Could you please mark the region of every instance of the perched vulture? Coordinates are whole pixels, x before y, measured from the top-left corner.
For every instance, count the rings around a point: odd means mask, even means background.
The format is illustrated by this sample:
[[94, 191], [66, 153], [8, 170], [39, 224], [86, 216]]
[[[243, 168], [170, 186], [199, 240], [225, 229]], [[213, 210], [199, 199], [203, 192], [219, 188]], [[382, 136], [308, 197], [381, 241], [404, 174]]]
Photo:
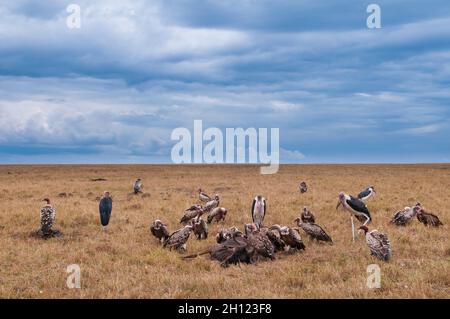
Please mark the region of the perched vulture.
[[109, 224], [110, 217], [112, 212], [112, 198], [110, 197], [110, 193], [107, 191], [105, 191], [101, 199], [100, 198], [99, 207], [100, 219], [101, 223], [104, 228]]
[[219, 244], [217, 244], [201, 252], [187, 256], [182, 257], [183, 259], [194, 258], [201, 255], [209, 254], [211, 259], [218, 261], [222, 267], [227, 267], [231, 264], [245, 263], [249, 264], [253, 262], [255, 250], [247, 238], [240, 236], [237, 236], [230, 238]]
[[164, 242], [169, 236], [169, 232], [166, 225], [162, 223], [162, 221], [158, 219], [153, 222], [153, 223], [150, 227], [150, 231], [152, 235], [158, 239], [159, 241]]
[[305, 181], [302, 181], [299, 185], [300, 194], [301, 192], [302, 194], [307, 192], [307, 185]]
[[202, 215], [204, 211], [200, 205], [194, 205], [184, 211], [184, 214], [179, 223], [184, 225], [188, 223], [195, 217], [199, 215], [200, 216]]
[[259, 228], [261, 227], [264, 220], [267, 208], [267, 206], [265, 198], [260, 195], [257, 195], [254, 199], [252, 203], [252, 212], [251, 210], [253, 223], [255, 223], [258, 227]]
[[239, 236], [242, 236], [242, 233], [236, 227], [232, 227], [228, 229], [223, 229], [219, 231], [216, 235], [216, 239], [217, 243], [222, 243], [228, 240], [229, 239]]
[[305, 206], [303, 209], [303, 212], [301, 214], [301, 219], [303, 223], [315, 223], [315, 217], [309, 209]]
[[276, 224], [269, 228], [270, 230], [274, 230], [278, 231], [284, 243], [291, 248], [298, 250], [304, 250], [305, 246], [298, 231], [298, 230], [290, 228], [286, 226], [281, 227], [280, 225]]
[[198, 216], [193, 219], [192, 218], [193, 232], [195, 236], [196, 236], [198, 240], [205, 239], [207, 239], [208, 235], [208, 227], [206, 223], [201, 217]]
[[164, 247], [168, 247], [171, 251], [172, 247], [178, 250], [186, 250], [186, 244], [188, 240], [193, 227], [192, 225], [187, 225], [182, 228], [178, 230], [177, 230], [173, 233], [164, 241], [163, 246]]
[[376, 192], [373, 186], [369, 186], [371, 187], [368, 187], [358, 194], [358, 199], [364, 201], [372, 197], [372, 196], [375, 197], [376, 193]]
[[332, 242], [332, 238], [322, 229], [322, 227], [314, 223], [308, 223], [300, 222], [300, 218], [298, 218], [294, 220], [295, 223], [296, 221], [298, 225], [310, 238], [315, 239], [318, 241], [321, 241]]
[[420, 209], [421, 209], [420, 206], [416, 206], [412, 207], [406, 207], [402, 210], [398, 211], [394, 216], [390, 222], [398, 226], [406, 226], [417, 214]]
[[208, 213], [214, 209], [215, 208], [219, 206], [219, 196], [216, 194], [213, 199], [207, 202], [204, 206], [203, 210]]
[[205, 193], [202, 189], [200, 189], [198, 190], [200, 202], [201, 201], [206, 203], [212, 200], [210, 196]]
[[140, 178], [138, 178], [134, 183], [133, 185], [134, 193], [137, 194], [141, 192], [142, 192], [142, 188], [143, 188], [142, 182]]
[[376, 230], [369, 231], [367, 226], [363, 225], [358, 228], [361, 229], [365, 232], [366, 242], [370, 250], [372, 255], [381, 260], [388, 261], [391, 257], [391, 250], [390, 243], [386, 234], [381, 233]]
[[50, 200], [49, 198], [45, 198], [44, 201], [46, 204], [41, 209], [40, 214], [40, 218], [41, 228], [40, 230], [43, 236], [46, 237], [52, 236], [53, 231], [52, 228], [54, 224], [55, 220], [56, 211], [54, 207], [51, 205]]
[[439, 227], [439, 226], [443, 225], [443, 224], [437, 216], [429, 212], [428, 212], [422, 208], [418, 210], [417, 214], [417, 218], [419, 221], [420, 222], [427, 226]]
[[225, 217], [227, 213], [227, 210], [223, 207], [215, 207], [212, 212], [208, 215], [207, 220], [208, 224], [209, 224], [214, 221], [217, 222], [226, 220], [225, 219]]

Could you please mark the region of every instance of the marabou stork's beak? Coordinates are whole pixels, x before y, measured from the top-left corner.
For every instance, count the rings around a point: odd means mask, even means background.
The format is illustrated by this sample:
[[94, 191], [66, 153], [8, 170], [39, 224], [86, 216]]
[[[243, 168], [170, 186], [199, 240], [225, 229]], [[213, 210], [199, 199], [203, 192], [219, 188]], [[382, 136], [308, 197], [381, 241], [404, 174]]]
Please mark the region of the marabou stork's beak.
[[337, 204], [336, 209], [337, 210], [342, 203], [340, 200], [339, 200]]

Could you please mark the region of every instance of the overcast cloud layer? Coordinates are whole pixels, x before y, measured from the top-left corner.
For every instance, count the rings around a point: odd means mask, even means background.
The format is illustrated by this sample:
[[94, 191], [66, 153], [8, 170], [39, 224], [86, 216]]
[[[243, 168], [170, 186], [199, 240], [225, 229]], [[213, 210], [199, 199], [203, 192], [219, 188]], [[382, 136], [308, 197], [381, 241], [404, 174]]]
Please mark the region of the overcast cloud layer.
[[[450, 158], [450, 6], [449, 0], [419, 1], [394, 0], [377, 2], [382, 9], [382, 29], [371, 30], [366, 27], [367, 1], [268, 1], [264, 0], [180, 1], [29, 1], [17, 0], [0, 2], [0, 163], [87, 163], [170, 162], [170, 150], [174, 143], [169, 137], [173, 129], [181, 126], [193, 129], [193, 119], [202, 119], [204, 127], [280, 127], [281, 162], [449, 162]], [[82, 12], [81, 29], [68, 29], [66, 6], [71, 3], [80, 4]]]

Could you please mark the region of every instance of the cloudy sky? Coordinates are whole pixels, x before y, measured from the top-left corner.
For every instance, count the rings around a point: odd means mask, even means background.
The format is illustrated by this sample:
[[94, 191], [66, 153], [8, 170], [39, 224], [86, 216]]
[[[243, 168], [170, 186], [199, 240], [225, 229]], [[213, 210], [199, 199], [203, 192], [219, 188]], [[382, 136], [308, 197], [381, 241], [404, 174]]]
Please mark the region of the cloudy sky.
[[[375, 1], [381, 8], [382, 29], [368, 29], [366, 8], [370, 1], [265, 0], [91, 1], [85, 0], [55, 1], [0, 0], [0, 163], [138, 163], [171, 162], [170, 153], [175, 142], [170, 139], [171, 131], [178, 127], [193, 128], [193, 119], [202, 119], [204, 127], [280, 128], [281, 162], [450, 162], [450, 4], [448, 0], [419, 1], [403, 0]], [[72, 2], [81, 7], [81, 28], [68, 28], [66, 8]]]

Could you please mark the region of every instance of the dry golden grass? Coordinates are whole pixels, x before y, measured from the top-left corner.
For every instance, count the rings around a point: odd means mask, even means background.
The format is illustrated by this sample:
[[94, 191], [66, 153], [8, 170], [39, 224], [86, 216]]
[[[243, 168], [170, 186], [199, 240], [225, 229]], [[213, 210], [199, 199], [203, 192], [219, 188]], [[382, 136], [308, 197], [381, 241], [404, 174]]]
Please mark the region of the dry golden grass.
[[[355, 298], [450, 298], [450, 244], [448, 226], [450, 220], [449, 199], [450, 165], [284, 165], [276, 175], [260, 175], [258, 166], [155, 166], [151, 165], [121, 166], [0, 166], [0, 297], [39, 298], [142, 298], [327, 298], [332, 297]], [[229, 210], [224, 226], [240, 226], [251, 220], [250, 209], [252, 199], [259, 192], [269, 200], [266, 224], [277, 223], [291, 225], [303, 205], [311, 206], [317, 220], [333, 238], [334, 245], [312, 243], [303, 235], [307, 248], [305, 252], [294, 254], [281, 253], [276, 261], [222, 268], [215, 262], [204, 256], [189, 261], [181, 260], [179, 252], [164, 250], [149, 233], [149, 225], [157, 217], [168, 223], [171, 231], [179, 227], [178, 221], [183, 210], [197, 201], [196, 189], [200, 186], [210, 194], [219, 193], [222, 205]], [[392, 262], [386, 263], [371, 258], [362, 237], [352, 245], [349, 215], [335, 208], [338, 192], [342, 190], [354, 194], [372, 183], [378, 191], [377, 199], [367, 202], [374, 218], [371, 226], [389, 234], [393, 251]], [[417, 201], [438, 214], [445, 225], [439, 229], [428, 228], [416, 221], [406, 228], [391, 226], [389, 221], [395, 211]], [[65, 236], [45, 241], [31, 237], [30, 233], [39, 227], [39, 211], [43, 196], [50, 196], [57, 210], [56, 228], [61, 230]], [[112, 194], [114, 203], [109, 232], [105, 235], [100, 228], [97, 199], [107, 188]], [[366, 288], [366, 267], [374, 262], [381, 266], [382, 289]], [[67, 289], [66, 284], [66, 266], [80, 264], [82, 289]], [[212, 225], [208, 241], [198, 241], [192, 237], [188, 243], [188, 252], [196, 252], [214, 243], [214, 234], [223, 225]], [[130, 195], [135, 177], [143, 178], [146, 197]], [[309, 187], [308, 193], [300, 195], [296, 186], [300, 180], [307, 180]], [[100, 177], [108, 180], [95, 182], [89, 179]], [[57, 195], [63, 192], [73, 195], [63, 198]]]

